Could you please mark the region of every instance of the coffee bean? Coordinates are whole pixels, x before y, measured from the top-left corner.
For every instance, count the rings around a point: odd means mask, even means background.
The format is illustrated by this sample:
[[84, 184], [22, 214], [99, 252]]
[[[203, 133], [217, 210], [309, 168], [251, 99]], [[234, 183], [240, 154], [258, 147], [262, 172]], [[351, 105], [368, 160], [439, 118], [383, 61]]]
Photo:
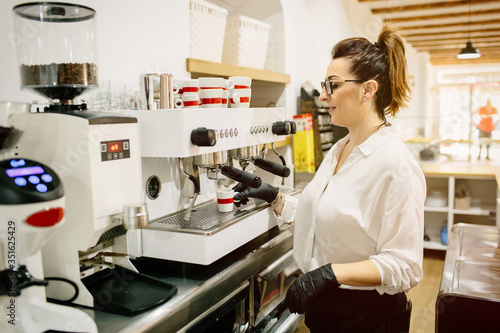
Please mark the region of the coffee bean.
[[96, 64], [90, 63], [53, 63], [45, 65], [20, 65], [20, 71], [21, 83], [23, 86], [40, 85], [55, 85], [72, 84], [97, 85], [97, 68]]

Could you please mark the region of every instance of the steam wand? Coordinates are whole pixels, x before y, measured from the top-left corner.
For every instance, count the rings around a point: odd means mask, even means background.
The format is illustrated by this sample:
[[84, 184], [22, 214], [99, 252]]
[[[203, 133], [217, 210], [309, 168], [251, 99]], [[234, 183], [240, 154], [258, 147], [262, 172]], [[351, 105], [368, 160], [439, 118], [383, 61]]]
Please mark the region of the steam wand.
[[182, 157], [179, 161], [180, 170], [191, 180], [194, 186], [194, 196], [186, 213], [184, 217], [185, 222], [190, 220], [191, 213], [194, 206], [196, 200], [201, 191], [199, 182], [198, 181], [195, 176], [192, 175], [188, 173], [184, 170], [183, 163], [183, 159]]

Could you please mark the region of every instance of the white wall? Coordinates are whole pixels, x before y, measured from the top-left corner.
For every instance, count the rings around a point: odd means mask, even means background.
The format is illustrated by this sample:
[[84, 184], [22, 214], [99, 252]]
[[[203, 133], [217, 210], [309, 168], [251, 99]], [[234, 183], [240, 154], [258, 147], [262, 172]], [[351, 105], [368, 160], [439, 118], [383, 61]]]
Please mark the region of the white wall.
[[[95, 9], [97, 13], [97, 45], [99, 80], [109, 80], [113, 83], [125, 85], [132, 90], [139, 87], [139, 74], [153, 72], [167, 72], [172, 74], [176, 77], [187, 77], [185, 60], [189, 55], [189, 13], [188, 0], [167, 1], [157, 0], [145, 0], [141, 1], [127, 0], [85, 0], [75, 1], [71, 0], [65, 2], [82, 4]], [[12, 0], [2, 0], [0, 4], [0, 30], [5, 33], [0, 35], [0, 71], [3, 75], [0, 79], [0, 101], [7, 101], [30, 102], [35, 98], [46, 103], [45, 99], [28, 92], [21, 92], [20, 88], [15, 48], [12, 42], [13, 36], [12, 7], [26, 1]]]
[[[113, 83], [125, 85], [131, 89], [137, 89], [139, 74], [150, 72], [170, 72], [176, 77], [188, 77], [185, 68], [185, 60], [189, 55], [189, 0], [83, 0], [69, 2], [82, 4], [94, 8], [97, 13], [97, 25], [99, 80], [109, 80]], [[351, 0], [211, 0], [216, 4], [229, 9], [231, 14], [243, 14], [258, 19], [276, 22], [273, 27], [283, 25], [283, 31], [277, 32], [276, 37], [283, 40], [283, 44], [274, 51], [274, 64], [268, 62], [266, 68], [291, 74], [291, 83], [286, 86], [286, 100], [280, 105], [285, 105], [289, 116], [297, 113], [297, 98], [304, 82], [309, 81], [319, 90], [319, 82], [324, 78], [332, 47], [342, 39], [354, 36], [363, 36], [375, 42], [382, 23], [373, 16], [367, 7]], [[45, 100], [31, 93], [20, 91], [15, 49], [12, 40], [13, 34], [12, 7], [25, 1], [13, 0], [2, 0], [0, 4], [0, 29], [4, 32], [0, 37], [0, 101], [12, 101], [29, 102], [35, 99]], [[401, 113], [400, 119], [408, 118], [403, 127], [411, 123], [410, 119], [420, 119], [426, 107], [428, 60], [408, 47], [408, 62], [417, 87], [409, 108]]]

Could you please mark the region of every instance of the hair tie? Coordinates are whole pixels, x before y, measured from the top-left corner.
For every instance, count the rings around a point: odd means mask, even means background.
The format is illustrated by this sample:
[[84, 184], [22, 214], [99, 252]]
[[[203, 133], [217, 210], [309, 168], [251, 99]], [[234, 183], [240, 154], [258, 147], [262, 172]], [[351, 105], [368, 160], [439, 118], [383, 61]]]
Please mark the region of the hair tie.
[[380, 48], [381, 46], [381, 44], [377, 41], [375, 42], [374, 43], [375, 47]]

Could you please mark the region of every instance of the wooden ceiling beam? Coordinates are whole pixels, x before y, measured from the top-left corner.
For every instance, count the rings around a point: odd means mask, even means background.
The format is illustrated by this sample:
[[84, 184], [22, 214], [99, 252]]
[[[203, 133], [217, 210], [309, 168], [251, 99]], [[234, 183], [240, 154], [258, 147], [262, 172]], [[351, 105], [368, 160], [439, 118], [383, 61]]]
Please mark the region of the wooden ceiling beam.
[[482, 26], [490, 24], [500, 24], [500, 19], [492, 19], [494, 20], [473, 21], [469, 23], [469, 22], [452, 23], [436, 24], [429, 24], [427, 25], [423, 24], [415, 26], [399, 26], [399, 29], [403, 31], [408, 30], [412, 30], [435, 29], [444, 28], [457, 27], [480, 26]]
[[[423, 46], [416, 47], [414, 48], [418, 51], [427, 51], [443, 49], [455, 49], [459, 50], [459, 51], [465, 47], [465, 44], [449, 44], [447, 45]], [[487, 44], [477, 43], [473, 43], [473, 46], [481, 51], [482, 47], [493, 47], [500, 46], [500, 42], [498, 43], [491, 43]]]
[[[385, 22], [402, 23], [406, 22], [419, 21], [434, 20], [456, 18], [462, 18], [462, 17], [466, 18], [468, 23], [469, 11], [465, 12], [449, 13], [444, 14], [432, 15], [425, 15], [406, 17], [393, 17], [384, 19]], [[473, 16], [492, 15], [500, 13], [500, 8], [496, 9], [471, 11], [470, 15]]]
[[[438, 49], [434, 50], [431, 50], [427, 52], [432, 56], [448, 55], [455, 54], [461, 50], [458, 49]], [[500, 46], [493, 46], [491, 47], [484, 47], [479, 50], [481, 54], [496, 54], [500, 56]]]
[[500, 58], [484, 59], [486, 58], [481, 57], [480, 58], [472, 59], [461, 59], [453, 58], [438, 60], [440, 59], [430, 59], [431, 64], [435, 66], [454, 65], [465, 66], [469, 66], [475, 64], [499, 64], [500, 62]]
[[450, 39], [427, 40], [413, 41], [407, 43], [411, 44], [414, 47], [422, 46], [441, 45], [461, 43], [465, 44], [466, 42], [471, 41], [475, 44], [480, 43], [493, 43], [500, 42], [500, 35], [497, 36], [485, 37], [467, 38], [469, 37]]
[[[451, 8], [461, 6], [469, 6], [469, 0], [458, 0], [460, 1], [437, 2], [417, 4], [412, 5], [400, 6], [389, 7], [379, 8], [373, 8], [372, 11], [373, 14], [389, 14], [399, 12], [413, 11], [422, 10], [430, 10], [447, 8]], [[473, 5], [478, 4], [482, 4], [491, 3], [491, 0], [472, 0], [471, 3]], [[362, 0], [357, 0], [360, 2], [367, 2]]]
[[[450, 37], [453, 37], [453, 35], [465, 34], [469, 34], [469, 30], [460, 30], [462, 31], [444, 32], [440, 32], [418, 33], [404, 33], [402, 30], [401, 34], [405, 39], [408, 38], [418, 37], [435, 36], [446, 36], [450, 35]], [[493, 33], [500, 32], [500, 27], [496, 28], [486, 29], [480, 29], [472, 30], [470, 31], [471, 37], [475, 37], [476, 36], [481, 35], [484, 33]]]

